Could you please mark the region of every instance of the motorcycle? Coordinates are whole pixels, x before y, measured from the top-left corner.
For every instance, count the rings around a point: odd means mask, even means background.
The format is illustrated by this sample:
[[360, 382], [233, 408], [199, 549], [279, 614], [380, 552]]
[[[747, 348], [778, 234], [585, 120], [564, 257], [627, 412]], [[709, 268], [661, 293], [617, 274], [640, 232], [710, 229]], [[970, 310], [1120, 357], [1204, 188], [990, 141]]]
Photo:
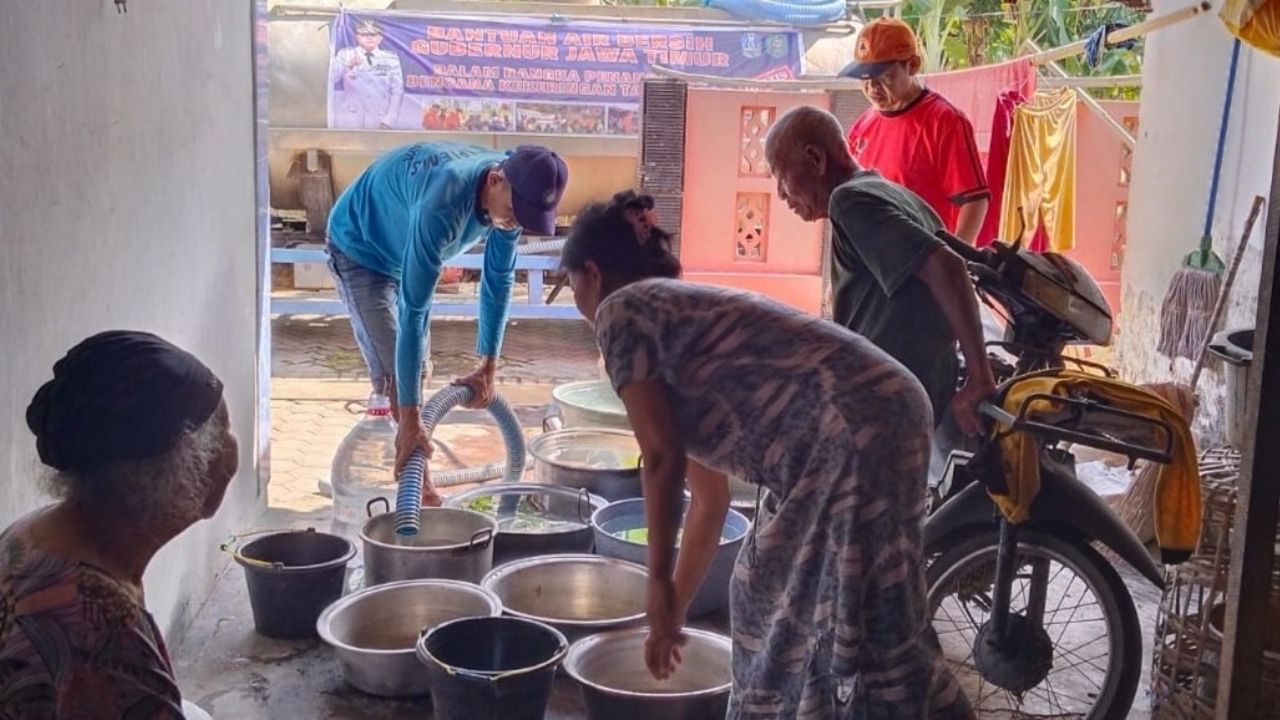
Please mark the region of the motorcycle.
[[[985, 436], [971, 452], [953, 452], [934, 494], [924, 533], [929, 608], [938, 644], [980, 717], [1069, 717], [1110, 720], [1128, 717], [1142, 670], [1142, 632], [1133, 600], [1117, 569], [1095, 547], [1103, 545], [1156, 587], [1163, 587], [1163, 572], [1140, 541], [1093, 491], [1077, 478], [1071, 446], [1084, 445], [1126, 456], [1130, 461], [1171, 462], [1173, 430], [1161, 422], [1113, 408], [1095, 398], [1040, 395], [1029, 398], [1053, 403], [1051, 416], [1030, 412], [1028, 401], [1014, 411], [988, 401], [980, 411], [1009, 432], [1023, 432], [1036, 439], [1041, 485], [1026, 522], [1013, 525], [996, 507], [988, 493], [1008, 490], [997, 437]], [[939, 235], [966, 263], [981, 300], [1007, 319], [1005, 340], [989, 343], [1001, 399], [1011, 382], [1069, 367], [1109, 374], [1105, 367], [1063, 355], [1068, 344], [1108, 345], [1113, 331], [1112, 314], [1098, 285], [1078, 263], [1054, 253], [1037, 254], [1000, 242], [980, 251], [945, 233]]]

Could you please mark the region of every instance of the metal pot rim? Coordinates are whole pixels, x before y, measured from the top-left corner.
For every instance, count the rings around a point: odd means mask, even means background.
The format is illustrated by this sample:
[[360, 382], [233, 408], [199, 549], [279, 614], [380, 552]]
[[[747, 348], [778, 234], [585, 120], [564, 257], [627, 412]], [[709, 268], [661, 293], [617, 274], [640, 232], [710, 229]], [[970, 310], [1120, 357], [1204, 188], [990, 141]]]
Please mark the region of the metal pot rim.
[[[491, 587], [504, 577], [531, 566], [539, 566], [570, 562], [597, 565], [616, 565], [637, 573], [648, 580], [648, 570], [643, 566], [626, 560], [590, 554], [552, 554], [526, 558], [505, 563], [488, 572], [481, 580], [480, 587], [493, 594], [501, 603], [501, 596]], [[502, 603], [502, 609], [503, 614], [513, 617], [553, 625], [558, 625], [575, 629], [609, 628], [636, 622], [645, 619], [645, 611], [622, 617], [597, 620], [574, 620], [535, 615], [515, 610]]]
[[535, 460], [557, 468], [576, 471], [589, 471], [615, 473], [639, 473], [639, 467], [610, 469], [598, 468], [586, 468], [562, 463], [546, 458], [541, 451], [543, 446], [556, 438], [568, 435], [603, 435], [627, 438], [637, 443], [634, 432], [610, 428], [580, 427], [578, 428], [565, 428], [539, 434], [530, 439], [527, 444], [527, 451]]
[[[543, 483], [507, 483], [503, 482], [482, 486], [452, 495], [446, 499], [443, 507], [478, 512], [458, 505], [477, 498], [495, 495], [537, 493], [562, 496], [577, 499], [584, 491], [592, 514], [610, 503], [602, 497], [584, 490]], [[498, 529], [497, 534], [518, 537], [553, 537], [575, 533], [590, 529], [590, 516], [585, 519], [585, 528], [565, 530], [554, 532], [540, 532]]]
[[[487, 523], [490, 534], [484, 542], [475, 542], [475, 535], [465, 541], [451, 544], [433, 545], [429, 547], [391, 544], [372, 538], [367, 531], [372, 524], [384, 518], [391, 518], [390, 522], [394, 523], [396, 515], [394, 511], [374, 516], [365, 522], [360, 531], [361, 541], [376, 547], [400, 552], [423, 553], [449, 552], [471, 548], [482, 549], [492, 542], [492, 538], [496, 537], [499, 531], [496, 519], [483, 513], [459, 508], [435, 507], [423, 507], [419, 512], [436, 512], [441, 511], [470, 514], [483, 519]], [[477, 535], [485, 529], [476, 532]]]
[[554, 401], [562, 405], [613, 418], [619, 418], [626, 422], [628, 417], [625, 409], [620, 411], [585, 406], [568, 400], [565, 396], [569, 393], [580, 388], [606, 386], [615, 393], [611, 383], [601, 380], [585, 380], [566, 383], [555, 386], [552, 390], [552, 397]]
[[[584, 686], [605, 694], [617, 697], [644, 699], [698, 699], [722, 694], [731, 690], [732, 680], [714, 687], [690, 692], [656, 693], [649, 693], [610, 688], [588, 680], [578, 671], [576, 660], [591, 647], [608, 641], [615, 638], [649, 633], [649, 627], [615, 630], [592, 635], [575, 642], [570, 648], [565, 658], [564, 669], [572, 679]], [[725, 647], [732, 653], [732, 644], [730, 638], [717, 633], [686, 627], [682, 632], [689, 636], [695, 636]]]
[[[414, 579], [386, 583], [364, 588], [338, 599], [323, 610], [317, 621], [317, 631], [322, 641], [339, 651], [378, 656], [394, 656], [415, 653], [415, 648], [392, 650], [358, 647], [343, 642], [335, 638], [330, 627], [335, 616], [362, 600], [373, 595], [403, 587], [448, 587], [469, 592], [484, 599], [489, 602], [492, 617], [502, 616], [503, 608], [500, 598], [490, 591], [475, 584], [463, 581], [443, 579]], [[426, 634], [420, 631], [419, 638]]]
[[426, 633], [421, 634], [415, 645], [415, 651], [419, 659], [425, 664], [434, 665], [450, 675], [460, 674], [470, 677], [487, 679], [491, 684], [508, 678], [533, 673], [559, 664], [568, 653], [569, 643], [563, 633], [546, 623], [524, 618], [504, 618], [499, 615], [499, 619], [508, 619], [535, 625], [551, 632], [559, 640], [559, 646], [552, 657], [534, 666], [503, 672], [488, 672], [453, 667], [436, 658], [426, 647], [426, 641], [433, 633], [457, 623], [487, 618], [460, 618], [442, 623]]
[[[597, 518], [600, 514], [617, 505], [627, 503], [631, 504], [644, 502], [644, 498], [628, 498], [612, 502], [592, 514], [591, 525], [593, 531], [611, 538], [617, 541], [638, 547], [647, 547], [647, 543], [640, 543], [629, 540], [608, 532], [602, 528]], [[753, 521], [743, 513], [731, 506], [726, 512], [726, 523], [730, 515], [736, 515], [747, 524], [747, 529], [740, 535], [736, 537], [725, 539], [722, 534], [718, 547], [722, 547], [742, 542], [750, 532]], [[682, 512], [681, 527], [683, 526], [683, 514]], [[686, 504], [685, 510], [687, 510], [687, 499]]]

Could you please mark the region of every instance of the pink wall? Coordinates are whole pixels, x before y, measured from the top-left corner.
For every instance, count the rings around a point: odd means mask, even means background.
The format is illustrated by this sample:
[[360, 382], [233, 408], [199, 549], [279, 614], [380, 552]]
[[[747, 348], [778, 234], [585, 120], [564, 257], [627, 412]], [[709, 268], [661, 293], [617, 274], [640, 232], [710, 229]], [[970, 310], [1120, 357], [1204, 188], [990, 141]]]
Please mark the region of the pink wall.
[[[1079, 104], [1077, 114], [1076, 246], [1068, 255], [1082, 264], [1099, 283], [1111, 306], [1113, 314], [1119, 315], [1121, 307], [1121, 272], [1128, 194], [1128, 174], [1131, 168], [1124, 145], [1104, 121], [1084, 105]], [[1139, 104], [1135, 102], [1103, 101], [1102, 106], [1135, 136]]]
[[689, 88], [686, 113], [685, 178], [680, 255], [688, 280], [751, 289], [815, 314], [821, 308], [823, 224], [801, 221], [778, 197], [763, 154], [766, 131], [778, 116], [799, 105], [829, 106], [826, 93], [766, 92]]
[[[749, 91], [689, 88], [686, 113], [685, 179], [680, 256], [689, 280], [753, 290], [813, 313], [822, 305], [822, 224], [801, 222], [778, 197], [763, 157], [764, 136], [773, 120], [793, 107], [808, 104], [829, 107], [826, 93]], [[1119, 315], [1129, 162], [1125, 147], [1105, 123], [1083, 104], [1078, 106], [1077, 138], [1076, 245], [1069, 255], [1082, 264], [1097, 279], [1115, 314]], [[1137, 102], [1105, 101], [1102, 106], [1136, 135]]]

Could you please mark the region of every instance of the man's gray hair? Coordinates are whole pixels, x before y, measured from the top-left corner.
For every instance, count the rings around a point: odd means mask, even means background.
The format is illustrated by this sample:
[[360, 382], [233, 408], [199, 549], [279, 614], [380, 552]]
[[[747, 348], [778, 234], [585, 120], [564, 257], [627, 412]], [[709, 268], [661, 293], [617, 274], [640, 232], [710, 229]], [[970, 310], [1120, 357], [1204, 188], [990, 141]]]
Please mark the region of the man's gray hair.
[[160, 455], [140, 460], [109, 463], [93, 470], [73, 473], [56, 472], [48, 480], [49, 488], [56, 497], [79, 502], [87, 508], [122, 515], [121, 519], [144, 526], [154, 524], [186, 526], [199, 519], [210, 490], [210, 469], [221, 453], [226, 429], [225, 415], [216, 413], [201, 425], [184, 431], [172, 448]]
[[802, 106], [793, 109], [782, 115], [769, 130], [766, 140], [766, 160], [774, 166], [781, 153], [795, 152], [806, 146], [812, 145], [824, 150], [830, 158], [848, 154], [843, 128], [836, 116], [825, 110], [812, 106]]

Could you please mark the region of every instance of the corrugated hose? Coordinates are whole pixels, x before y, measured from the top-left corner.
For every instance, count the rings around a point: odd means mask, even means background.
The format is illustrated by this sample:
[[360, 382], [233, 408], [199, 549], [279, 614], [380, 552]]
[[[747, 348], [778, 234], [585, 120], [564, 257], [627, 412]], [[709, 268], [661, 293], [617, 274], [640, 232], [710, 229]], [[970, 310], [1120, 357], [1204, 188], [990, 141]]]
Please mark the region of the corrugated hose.
[[[502, 434], [506, 451], [506, 462], [442, 472], [431, 477], [436, 488], [481, 482], [501, 477], [508, 482], [518, 482], [523, 474], [526, 461], [526, 451], [523, 431], [519, 421], [509, 404], [500, 397], [496, 397], [487, 409]], [[419, 532], [422, 491], [426, 465], [425, 455], [420, 449], [411, 455], [399, 477], [396, 505], [396, 533], [403, 536], [413, 536]], [[421, 417], [426, 430], [430, 433], [450, 410], [471, 400], [474, 396], [474, 390], [467, 386], [449, 385], [433, 395], [422, 407]]]

